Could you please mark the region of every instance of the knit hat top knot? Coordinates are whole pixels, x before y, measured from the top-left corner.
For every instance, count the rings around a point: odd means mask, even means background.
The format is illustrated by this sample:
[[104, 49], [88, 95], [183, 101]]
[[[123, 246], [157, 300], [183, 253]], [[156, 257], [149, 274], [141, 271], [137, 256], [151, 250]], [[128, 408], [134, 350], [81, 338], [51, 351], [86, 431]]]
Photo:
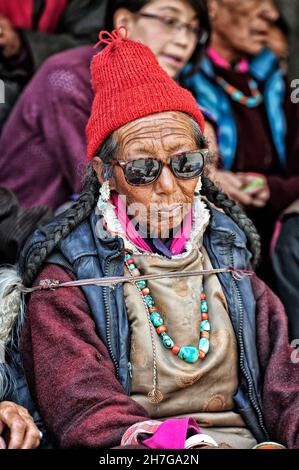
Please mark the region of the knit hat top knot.
[[[127, 29], [122, 26], [111, 33], [104, 31], [100, 32], [98, 45], [107, 44], [104, 50], [95, 55], [91, 65], [92, 85], [95, 94], [90, 117], [86, 128], [87, 142], [87, 152], [89, 160], [93, 158], [102, 144], [109, 135], [124, 125], [137, 119], [161, 112], [174, 111], [184, 112], [194, 118], [203, 132], [204, 128], [204, 119], [195, 100], [190, 92], [178, 85], [160, 66], [155, 56], [147, 46], [129, 39]], [[124, 31], [124, 38], [121, 32]]]
[[[111, 44], [114, 42], [118, 42], [124, 39], [127, 39], [128, 35], [128, 31], [126, 27], [124, 26], [120, 26], [120, 27], [114, 30], [110, 33], [107, 31], [101, 31], [99, 34], [99, 39], [98, 43], [94, 46], [95, 48], [102, 44]], [[123, 38], [121, 34], [122, 29], [125, 33], [125, 37]], [[103, 36], [107, 36], [106, 38]]]

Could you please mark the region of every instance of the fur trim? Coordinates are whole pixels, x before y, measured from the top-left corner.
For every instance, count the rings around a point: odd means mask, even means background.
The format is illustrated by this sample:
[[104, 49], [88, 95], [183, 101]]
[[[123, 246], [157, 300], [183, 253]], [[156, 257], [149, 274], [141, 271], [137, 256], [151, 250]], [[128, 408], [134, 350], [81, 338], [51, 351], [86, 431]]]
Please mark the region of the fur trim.
[[[199, 246], [202, 242], [203, 235], [207, 226], [208, 226], [210, 218], [210, 214], [204, 202], [200, 196], [196, 196], [193, 201], [192, 208], [192, 227], [189, 240], [185, 246], [185, 250], [182, 254], [176, 255], [172, 258], [182, 258], [189, 255], [195, 245]], [[115, 206], [110, 202], [108, 202], [105, 208], [102, 212], [103, 218], [106, 223], [107, 229], [112, 235], [117, 235], [123, 239], [125, 249], [126, 249], [134, 254], [140, 254], [152, 256], [161, 256], [163, 255], [150, 253], [139, 248], [128, 239], [126, 234], [115, 213]]]
[[4, 267], [0, 269], [0, 400], [3, 399], [8, 392], [14, 385], [13, 379], [11, 376], [9, 366], [5, 362], [5, 353], [8, 346], [13, 347], [19, 340], [21, 326], [24, 320], [25, 308], [25, 300], [23, 295], [17, 287], [22, 284], [22, 280], [15, 267]]

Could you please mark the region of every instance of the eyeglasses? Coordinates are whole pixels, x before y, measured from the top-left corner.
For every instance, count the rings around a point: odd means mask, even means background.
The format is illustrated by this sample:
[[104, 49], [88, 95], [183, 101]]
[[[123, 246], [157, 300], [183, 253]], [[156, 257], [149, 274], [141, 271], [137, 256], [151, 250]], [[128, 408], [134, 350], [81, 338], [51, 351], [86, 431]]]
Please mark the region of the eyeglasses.
[[188, 34], [196, 37], [200, 45], [206, 44], [208, 37], [208, 32], [196, 26], [191, 25], [193, 24], [183, 22], [172, 17], [165, 17], [154, 14], [149, 13], [145, 13], [139, 12], [141, 13], [136, 13], [136, 16], [155, 20], [159, 21], [164, 30], [169, 34], [173, 34], [184, 29], [185, 29]]
[[165, 162], [151, 158], [142, 158], [127, 162], [118, 160], [118, 161], [113, 162], [122, 168], [127, 183], [134, 186], [145, 185], [151, 184], [157, 180], [161, 174], [164, 165], [167, 164], [170, 168], [173, 174], [179, 179], [186, 180], [195, 178], [201, 175], [203, 171], [205, 159], [208, 153], [208, 149], [201, 149], [194, 151], [181, 153], [173, 156], [169, 156]]

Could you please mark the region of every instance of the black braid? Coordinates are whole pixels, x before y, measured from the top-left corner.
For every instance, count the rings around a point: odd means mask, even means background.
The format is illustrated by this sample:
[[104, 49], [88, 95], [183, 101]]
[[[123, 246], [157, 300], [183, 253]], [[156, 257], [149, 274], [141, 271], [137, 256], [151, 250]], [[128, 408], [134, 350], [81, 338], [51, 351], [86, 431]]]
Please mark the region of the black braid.
[[43, 242], [38, 243], [30, 256], [28, 260], [23, 278], [23, 281], [26, 286], [31, 286], [43, 264], [47, 258], [53, 251], [60, 241], [69, 235], [72, 230], [73, 230], [89, 216], [96, 205], [99, 188], [99, 183], [95, 172], [92, 171], [86, 183], [85, 188], [80, 197], [63, 215], [57, 224]]
[[203, 187], [201, 193], [212, 203], [219, 208], [223, 209], [226, 214], [243, 230], [248, 240], [249, 248], [253, 255], [253, 260], [252, 264], [255, 269], [260, 259], [261, 249], [261, 242], [257, 231], [253, 223], [239, 207], [239, 206], [217, 187], [212, 181], [205, 177], [202, 177], [202, 181]]

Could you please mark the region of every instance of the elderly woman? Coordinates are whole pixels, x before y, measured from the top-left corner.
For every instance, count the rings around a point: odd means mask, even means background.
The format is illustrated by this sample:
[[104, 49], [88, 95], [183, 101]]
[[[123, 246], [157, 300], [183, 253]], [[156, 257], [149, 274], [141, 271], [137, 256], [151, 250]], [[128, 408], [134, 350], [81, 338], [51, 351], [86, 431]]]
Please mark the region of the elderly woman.
[[[54, 209], [69, 200], [74, 193], [79, 193], [82, 189], [82, 178], [86, 152], [85, 128], [90, 112], [93, 97], [90, 80], [90, 62], [96, 50], [92, 47], [81, 47], [59, 54], [52, 58], [43, 66], [23, 93], [6, 126], [0, 139], [1, 156], [0, 163], [0, 184], [14, 191], [23, 206], [28, 207], [39, 205], [46, 205]], [[106, 29], [110, 30], [123, 24], [127, 27], [130, 37], [147, 45], [153, 50], [160, 64], [174, 79], [189, 61], [193, 72], [197, 69], [210, 29], [207, 5], [206, 0], [108, 0], [105, 21]], [[182, 27], [183, 23], [188, 25], [188, 34]], [[70, 136], [66, 145], [65, 135]], [[99, 29], [101, 24], [101, 17], [99, 17]], [[22, 165], [22, 173], [18, 170]]]
[[[92, 78], [95, 97], [87, 128], [88, 156], [92, 163], [85, 190], [78, 201], [67, 211], [35, 235], [23, 253], [22, 278], [25, 287], [35, 285], [29, 300], [22, 338], [22, 356], [29, 386], [45, 424], [55, 444], [61, 447], [110, 447], [130, 444], [139, 445], [135, 435], [146, 430], [151, 436], [142, 442], [144, 446], [161, 448], [226, 444], [234, 448], [251, 448], [262, 441], [275, 439], [290, 447], [299, 447], [298, 429], [299, 383], [298, 366], [290, 361], [291, 351], [288, 346], [286, 318], [279, 302], [261, 281], [249, 275], [250, 253], [246, 247], [246, 236], [256, 262], [259, 250], [259, 239], [252, 224], [236, 205], [203, 176], [207, 152], [203, 136], [204, 120], [192, 95], [173, 81], [160, 67], [151, 51], [145, 46], [121, 36], [121, 30], [108, 34], [100, 34], [100, 42], [108, 42], [106, 49], [92, 60]], [[192, 32], [184, 24], [186, 36]]]
[[[283, 211], [299, 197], [299, 139], [298, 134], [299, 106], [291, 101], [291, 91], [280, 68], [279, 62], [272, 52], [265, 48], [271, 28], [278, 19], [279, 14], [273, 0], [245, 0], [241, 2], [236, 0], [209, 0], [212, 30], [211, 45], [202, 64], [200, 73], [188, 80], [188, 85], [193, 91], [198, 102], [213, 114], [219, 126], [219, 149], [223, 165], [216, 173], [213, 179], [219, 183], [225, 192], [241, 204], [255, 223], [262, 237], [264, 262], [268, 259], [270, 242], [273, 232], [274, 224], [279, 215]], [[262, 268], [263, 276], [270, 275], [265, 262]]]

